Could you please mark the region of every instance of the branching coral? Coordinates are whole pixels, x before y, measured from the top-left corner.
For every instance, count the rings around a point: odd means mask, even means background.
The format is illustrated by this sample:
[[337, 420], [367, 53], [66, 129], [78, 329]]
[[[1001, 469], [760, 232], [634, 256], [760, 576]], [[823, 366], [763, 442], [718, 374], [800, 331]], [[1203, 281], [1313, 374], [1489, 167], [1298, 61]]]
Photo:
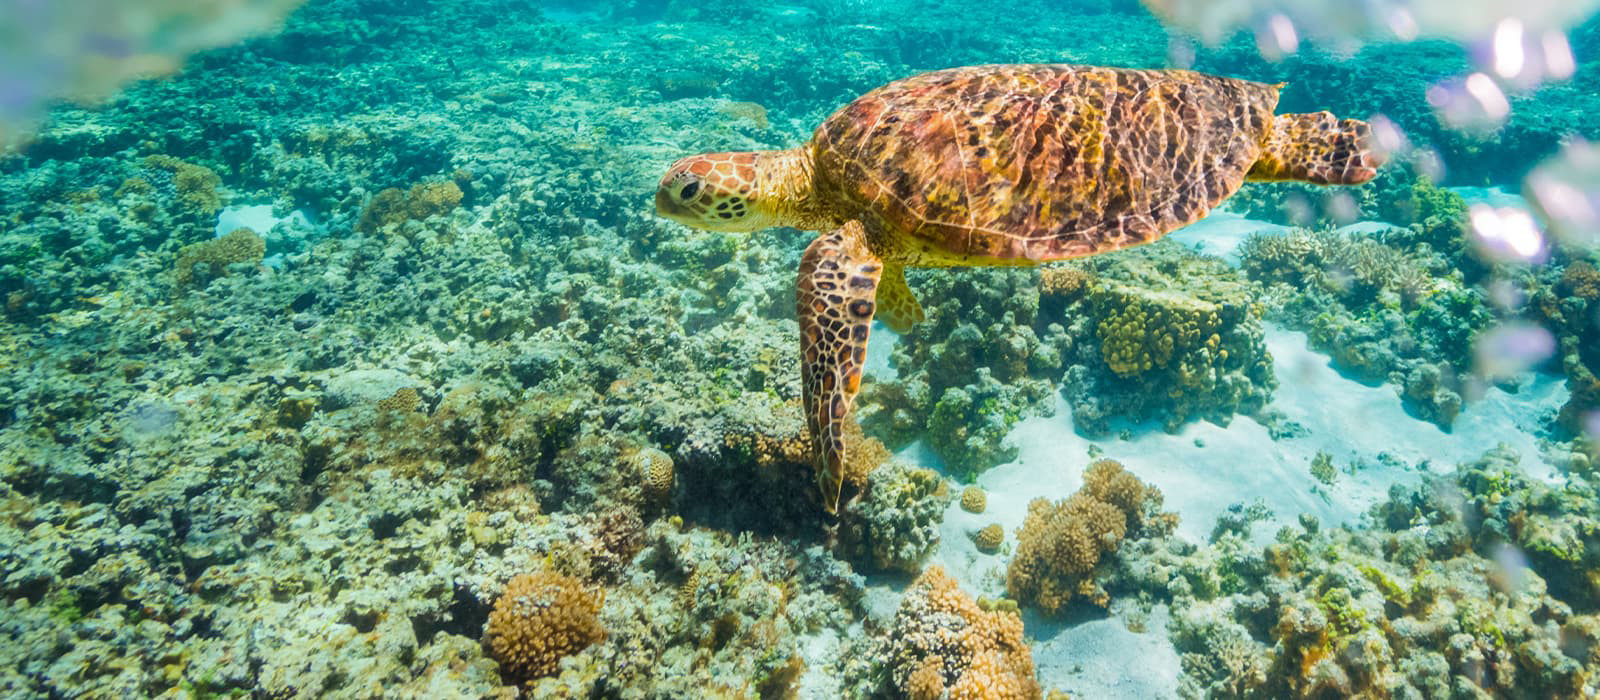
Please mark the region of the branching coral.
[[1138, 591], [1168, 599], [1174, 614], [1169, 630], [1183, 658], [1185, 696], [1264, 698], [1380, 697], [1590, 697], [1596, 695], [1600, 655], [1595, 653], [1596, 578], [1600, 504], [1590, 491], [1549, 488], [1519, 472], [1515, 453], [1503, 448], [1415, 490], [1398, 487], [1372, 512], [1371, 525], [1357, 528], [1321, 528], [1305, 517], [1300, 529], [1286, 528], [1264, 549], [1248, 545], [1245, 532], [1227, 532], [1201, 548], [1168, 540], [1162, 548], [1123, 548], [1116, 586], [1134, 578]]
[[224, 236], [211, 240], [188, 245], [179, 250], [174, 280], [181, 286], [193, 282], [195, 266], [205, 264], [209, 278], [225, 275], [229, 265], [243, 263], [259, 263], [265, 255], [265, 241], [249, 228], [240, 228]]
[[507, 676], [527, 681], [554, 674], [561, 659], [582, 650], [606, 636], [598, 618], [604, 595], [586, 590], [578, 579], [558, 573], [542, 571], [513, 577], [496, 601], [487, 622], [486, 641], [492, 654], [500, 661]]
[[906, 592], [889, 633], [875, 641], [870, 655], [886, 672], [885, 682], [902, 696], [918, 698], [956, 698], [994, 700], [1027, 700], [1041, 697], [1029, 648], [1024, 637], [1021, 618], [1015, 610], [997, 606], [986, 609], [961, 591], [955, 580], [947, 576], [939, 566], [929, 567]]
[[1052, 503], [1044, 499], [1033, 499], [1018, 537], [1017, 550], [1007, 570], [1007, 593], [1022, 602], [1034, 604], [1050, 615], [1060, 614], [1075, 598], [1082, 598], [1102, 607], [1109, 603], [1109, 596], [1096, 579], [1095, 572], [1105, 556], [1114, 553], [1126, 536], [1169, 531], [1176, 523], [1176, 516], [1158, 512], [1163, 499], [1159, 490], [1143, 484], [1114, 460], [1099, 460], [1086, 469], [1083, 487], [1069, 499]]

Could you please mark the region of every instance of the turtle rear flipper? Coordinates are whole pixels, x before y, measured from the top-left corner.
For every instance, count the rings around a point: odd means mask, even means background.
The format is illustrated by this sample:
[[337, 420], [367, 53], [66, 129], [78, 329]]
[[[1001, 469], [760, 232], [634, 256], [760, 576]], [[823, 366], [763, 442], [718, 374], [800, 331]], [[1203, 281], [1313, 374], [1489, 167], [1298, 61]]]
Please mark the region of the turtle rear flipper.
[[904, 335], [910, 332], [913, 326], [926, 318], [924, 311], [905, 281], [903, 266], [891, 263], [885, 263], [878, 288], [877, 295], [878, 316], [881, 321], [897, 334]]
[[843, 478], [845, 457], [844, 424], [860, 386], [871, 323], [883, 264], [867, 247], [862, 224], [853, 221], [812, 241], [802, 256], [798, 280], [797, 311], [801, 335], [803, 403], [809, 429], [824, 508], [831, 513], [837, 510]]
[[1383, 159], [1372, 147], [1371, 129], [1365, 122], [1351, 119], [1340, 120], [1330, 113], [1325, 111], [1315, 113], [1278, 115], [1264, 145], [1262, 154], [1248, 173], [1248, 181], [1296, 180], [1325, 185], [1352, 185], [1372, 180]]

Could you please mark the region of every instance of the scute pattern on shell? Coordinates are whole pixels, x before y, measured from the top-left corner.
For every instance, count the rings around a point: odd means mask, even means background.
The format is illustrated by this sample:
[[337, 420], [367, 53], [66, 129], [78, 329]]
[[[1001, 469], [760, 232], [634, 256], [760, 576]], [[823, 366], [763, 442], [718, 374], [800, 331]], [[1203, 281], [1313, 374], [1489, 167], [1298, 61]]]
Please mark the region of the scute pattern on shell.
[[1078, 257], [1145, 243], [1202, 217], [1242, 184], [1271, 130], [1279, 90], [1274, 86], [1183, 71], [1132, 70], [1069, 65], [1000, 65], [937, 71], [890, 83], [841, 108], [818, 128], [812, 139], [818, 189], [845, 213], [862, 217], [875, 252], [912, 265], [1019, 264]]

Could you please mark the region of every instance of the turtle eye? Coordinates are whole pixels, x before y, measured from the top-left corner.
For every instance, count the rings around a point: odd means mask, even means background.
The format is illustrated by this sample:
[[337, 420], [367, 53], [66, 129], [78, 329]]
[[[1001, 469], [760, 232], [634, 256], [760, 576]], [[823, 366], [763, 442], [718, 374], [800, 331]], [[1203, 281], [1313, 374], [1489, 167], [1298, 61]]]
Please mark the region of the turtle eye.
[[690, 200], [699, 192], [700, 184], [698, 181], [691, 182], [682, 189], [679, 196], [684, 200]]

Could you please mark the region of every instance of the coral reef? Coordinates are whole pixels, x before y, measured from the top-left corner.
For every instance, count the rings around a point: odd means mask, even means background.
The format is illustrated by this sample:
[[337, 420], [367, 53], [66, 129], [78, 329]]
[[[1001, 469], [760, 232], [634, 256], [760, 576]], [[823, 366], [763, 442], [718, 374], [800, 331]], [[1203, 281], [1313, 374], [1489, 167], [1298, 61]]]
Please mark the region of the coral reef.
[[1322, 529], [1314, 518], [1301, 517], [1301, 528], [1285, 528], [1264, 548], [1247, 545], [1248, 525], [1219, 530], [1208, 544], [1198, 547], [1173, 540], [1143, 542], [1120, 551], [1121, 566], [1107, 585], [1130, 595], [1139, 592], [1169, 601], [1174, 614], [1168, 630], [1182, 655], [1185, 693], [1194, 696], [1246, 697], [1584, 697], [1592, 694], [1600, 659], [1593, 653], [1597, 589], [1593, 578], [1597, 503], [1592, 491], [1554, 488], [1533, 482], [1517, 467], [1518, 455], [1503, 448], [1417, 488], [1395, 487], [1363, 528]]
[[1097, 580], [1097, 574], [1108, 568], [1112, 557], [1124, 539], [1164, 535], [1176, 525], [1176, 516], [1158, 512], [1163, 498], [1159, 490], [1143, 484], [1115, 461], [1102, 459], [1090, 465], [1084, 473], [1084, 487], [1067, 499], [1053, 503], [1041, 498], [1030, 501], [1025, 522], [1017, 534], [1017, 549], [1006, 571], [1006, 592], [1023, 603], [1035, 605], [1049, 615], [1061, 614], [1074, 599], [1082, 599], [1104, 608], [1111, 598]]
[[583, 589], [581, 582], [570, 576], [546, 572], [513, 576], [489, 613], [485, 635], [486, 643], [508, 676], [523, 680], [531, 680], [554, 674], [561, 659], [584, 649], [606, 636], [597, 618], [604, 597]]
[[1014, 607], [982, 605], [966, 595], [941, 567], [934, 566], [925, 571], [907, 591], [888, 631], [872, 641], [868, 656], [876, 673], [879, 692], [890, 692], [897, 696], [931, 700], [944, 697], [968, 699], [1025, 700], [1043, 696], [1034, 675], [1033, 659], [1023, 635], [1022, 622]]
[[[1464, 405], [1465, 376], [1473, 371], [1471, 339], [1497, 318], [1485, 289], [1485, 269], [1461, 249], [1466, 205], [1458, 197], [1445, 191], [1439, 196], [1415, 194], [1430, 203], [1420, 209], [1422, 220], [1404, 228], [1393, 227], [1376, 234], [1297, 229], [1286, 235], [1253, 234], [1240, 245], [1241, 267], [1250, 278], [1266, 286], [1267, 317], [1308, 334], [1312, 347], [1330, 353], [1337, 368], [1364, 383], [1391, 382], [1409, 411], [1448, 430]], [[1411, 189], [1440, 192], [1422, 180]]]
[[[1128, 66], [1161, 66], [1171, 44], [1163, 28], [1125, 3], [984, 5], [833, 2], [770, 6], [736, 0], [572, 4], [310, 1], [271, 36], [194, 56], [172, 79], [143, 81], [93, 110], [62, 102], [26, 149], [0, 159], [0, 606], [0, 693], [13, 698], [266, 696], [537, 697], [839, 697], [876, 637], [887, 639], [867, 691], [964, 697], [981, 687], [1035, 696], [1019, 616], [1004, 604], [973, 604], [946, 579], [916, 588], [900, 633], [871, 619], [857, 567], [908, 573], [933, 556], [951, 489], [940, 475], [888, 459], [888, 448], [853, 432], [847, 504], [836, 526], [820, 514], [798, 403], [792, 274], [804, 241], [781, 229], [747, 236], [691, 235], [650, 215], [645, 199], [667, 161], [686, 152], [792, 147], [846, 98], [923, 68], [1002, 61], [1075, 61]], [[870, 382], [858, 406], [868, 434], [895, 448], [922, 437], [964, 477], [1011, 458], [1005, 435], [1064, 391], [1087, 433], [1118, 417], [1174, 424], [1251, 412], [1271, 390], [1253, 291], [1220, 262], [1165, 243], [1045, 270], [919, 270], [911, 279], [930, 315], [893, 353], [897, 377]], [[1572, 691], [1571, 659], [1593, 668], [1592, 514], [1582, 495], [1484, 471], [1474, 519], [1440, 517], [1427, 533], [1309, 534], [1307, 547], [1336, 538], [1404, 591], [1416, 584], [1361, 537], [1394, 541], [1397, 558], [1449, 530], [1472, 528], [1524, 546], [1547, 598], [1518, 600], [1465, 578], [1488, 573], [1489, 534], [1418, 617], [1458, 615], [1442, 639], [1419, 632], [1401, 671], [1468, 689], [1478, 668], [1531, 694]], [[1272, 655], [1279, 610], [1253, 607], [1265, 559], [1228, 537], [1186, 554], [1171, 540], [1129, 537], [1096, 568], [1130, 569], [1123, 581], [1095, 576], [1120, 601], [1202, 596], [1235, 635], [1222, 647], [1183, 642], [1241, 687], [1295, 665]], [[566, 655], [548, 675], [523, 680], [481, 638], [508, 580], [530, 571], [594, 592], [604, 638]], [[1531, 316], [1554, 320], [1574, 393], [1564, 421], [1575, 428], [1600, 399], [1593, 326], [1587, 271], [1560, 258], [1524, 279]], [[1100, 327], [1125, 295], [1149, 309], [1217, 308], [1219, 351], [1176, 335], [1167, 362], [1125, 377], [1108, 364]], [[1389, 586], [1290, 558], [1280, 588], [1348, 588], [1276, 600], [1334, 610], [1353, 635], [1390, 635], [1368, 603]], [[1452, 288], [1417, 299], [1412, 335], [1445, 356], [1465, 348], [1479, 298]], [[1486, 274], [1458, 246], [1460, 227], [1418, 225], [1384, 239], [1431, 273], [1460, 269], [1463, 290]], [[1541, 124], [1522, 120], [1480, 154], [1458, 149], [1468, 179], [1515, 142], [1526, 148], [1573, 129], [1595, 85], [1583, 72], [1557, 96], [1579, 105]], [[1397, 68], [1382, 89], [1338, 90], [1336, 64], [1316, 61], [1317, 92], [1363, 108], [1284, 103], [1357, 115], [1409, 104], [1429, 79]], [[1322, 687], [1367, 687], [1343, 631], [1323, 651], [1308, 626], [1284, 625], [1285, 653], [1320, 669]], [[1455, 391], [1451, 372], [1402, 366], [1419, 395]], [[1442, 196], [1419, 187], [1393, 204], [1429, 212]], [[1139, 570], [1132, 554], [1172, 556], [1172, 568]], [[1112, 324], [1125, 348], [1145, 344], [1127, 324]]]
[[974, 543], [978, 550], [982, 552], [992, 554], [997, 552], [1004, 541], [1004, 530], [1002, 526], [996, 523], [984, 527], [973, 534]]
[[946, 465], [970, 476], [1014, 457], [1016, 449], [1003, 439], [1023, 416], [1043, 410], [1061, 368], [1061, 353], [1041, 338], [1035, 327], [1039, 299], [1037, 272], [1006, 270], [939, 270], [938, 274], [918, 273], [909, 278], [929, 317], [896, 345], [892, 358], [900, 373], [894, 381], [867, 384], [859, 408], [862, 426], [894, 448], [924, 434]]
[[459, 206], [464, 195], [459, 185], [453, 181], [417, 183], [406, 192], [392, 187], [376, 193], [363, 209], [355, 226], [357, 231], [372, 233], [401, 225], [408, 221], [425, 221], [431, 217], [447, 215]]
[[1042, 271], [990, 270], [948, 270], [912, 276], [929, 318], [896, 346], [893, 356], [899, 377], [865, 386], [860, 407], [862, 425], [894, 448], [924, 434], [930, 446], [959, 474], [969, 476], [1014, 458], [1016, 451], [1004, 438], [1022, 417], [1050, 410], [1049, 392], [1059, 388], [1072, 406], [1075, 427], [1086, 436], [1109, 434], [1111, 419], [1158, 420], [1170, 431], [1196, 418], [1225, 423], [1237, 414], [1253, 414], [1263, 406], [1276, 384], [1250, 286], [1242, 276], [1223, 262], [1167, 241]]

